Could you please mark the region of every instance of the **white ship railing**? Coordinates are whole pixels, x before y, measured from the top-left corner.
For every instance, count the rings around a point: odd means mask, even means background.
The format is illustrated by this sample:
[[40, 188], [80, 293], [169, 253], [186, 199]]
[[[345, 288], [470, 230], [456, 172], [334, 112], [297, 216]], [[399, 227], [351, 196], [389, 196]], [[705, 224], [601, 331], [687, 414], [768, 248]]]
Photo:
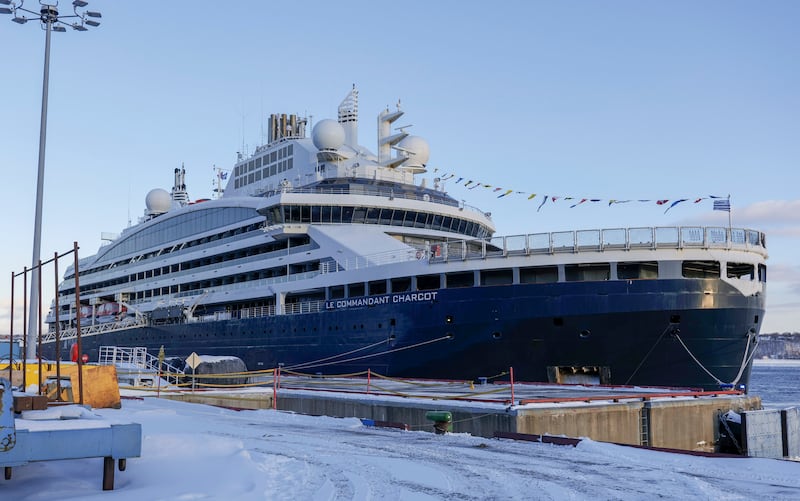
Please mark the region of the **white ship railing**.
[[548, 254], [590, 252], [600, 252], [610, 250], [659, 249], [735, 249], [753, 252], [766, 256], [766, 247], [764, 234], [755, 230], [719, 227], [652, 227], [599, 229], [529, 234], [495, 237], [485, 240], [464, 240], [450, 241], [432, 245], [430, 249], [425, 249], [426, 256], [432, 261], [464, 260], [474, 258], [500, 257], [514, 255]]
[[[130, 328], [143, 326], [148, 324], [147, 320], [143, 318], [128, 317], [124, 321], [116, 322], [101, 323], [92, 325], [81, 326], [81, 336], [91, 336]], [[59, 336], [59, 341], [65, 341], [77, 338], [77, 328], [69, 328], [61, 329]], [[42, 343], [48, 343], [55, 342], [56, 338], [56, 334], [55, 329], [47, 332], [42, 333]]]

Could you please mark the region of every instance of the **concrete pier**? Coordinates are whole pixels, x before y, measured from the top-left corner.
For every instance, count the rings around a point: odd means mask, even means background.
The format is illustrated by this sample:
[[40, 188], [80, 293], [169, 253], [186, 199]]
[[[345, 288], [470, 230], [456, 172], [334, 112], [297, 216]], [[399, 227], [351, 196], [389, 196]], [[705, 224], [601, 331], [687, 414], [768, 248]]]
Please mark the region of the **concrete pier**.
[[739, 413], [761, 409], [761, 398], [732, 391], [707, 392], [678, 389], [516, 384], [513, 390], [509, 384], [472, 385], [460, 382], [420, 382], [413, 392], [398, 389], [401, 383], [380, 382], [379, 389], [373, 384], [367, 391], [350, 380], [334, 381], [303, 378], [282, 378], [280, 390], [214, 391], [169, 393], [162, 396], [173, 399], [240, 409], [276, 409], [310, 415], [359, 418], [402, 425], [412, 430], [433, 431], [433, 423], [424, 417], [428, 411], [449, 411], [452, 416], [452, 432], [488, 437], [501, 433], [565, 436], [615, 443], [715, 453], [719, 430], [719, 415], [731, 409]]

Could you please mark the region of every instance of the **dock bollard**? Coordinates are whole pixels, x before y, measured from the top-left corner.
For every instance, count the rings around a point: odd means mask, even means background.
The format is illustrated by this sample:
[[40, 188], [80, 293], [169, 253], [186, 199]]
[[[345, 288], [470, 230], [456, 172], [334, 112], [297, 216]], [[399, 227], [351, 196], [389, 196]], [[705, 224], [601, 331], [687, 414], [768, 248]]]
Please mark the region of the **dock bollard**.
[[444, 434], [447, 432], [452, 432], [452, 414], [448, 411], [427, 411], [425, 417], [429, 420], [434, 422], [433, 426], [435, 434]]

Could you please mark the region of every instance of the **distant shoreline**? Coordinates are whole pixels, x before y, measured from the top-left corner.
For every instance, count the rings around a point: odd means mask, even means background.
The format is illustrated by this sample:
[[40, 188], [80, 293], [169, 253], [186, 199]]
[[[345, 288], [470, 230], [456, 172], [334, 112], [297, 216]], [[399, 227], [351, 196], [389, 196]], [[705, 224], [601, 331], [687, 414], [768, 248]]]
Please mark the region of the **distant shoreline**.
[[800, 359], [754, 359], [754, 365], [765, 366], [800, 366]]

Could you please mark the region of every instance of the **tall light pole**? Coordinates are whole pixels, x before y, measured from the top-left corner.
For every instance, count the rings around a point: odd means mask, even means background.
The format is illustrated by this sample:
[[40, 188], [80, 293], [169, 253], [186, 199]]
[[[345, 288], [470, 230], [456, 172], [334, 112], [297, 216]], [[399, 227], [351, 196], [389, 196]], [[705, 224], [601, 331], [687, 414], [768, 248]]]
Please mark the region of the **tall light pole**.
[[[41, 329], [38, 309], [40, 291], [39, 268], [41, 240], [42, 212], [45, 157], [47, 114], [51, 32], [65, 32], [67, 27], [80, 31], [87, 31], [87, 27], [97, 27], [100, 23], [96, 20], [102, 17], [99, 12], [78, 10], [86, 7], [88, 2], [81, 0], [72, 1], [73, 14], [60, 15], [58, 11], [58, 1], [51, 3], [39, 0], [40, 8], [38, 12], [24, 8], [24, 1], [0, 0], [0, 14], [12, 14], [14, 23], [24, 24], [31, 20], [39, 19], [41, 27], [46, 33], [41, 115], [38, 168], [34, 230], [31, 285], [28, 322], [28, 340], [26, 357], [33, 359], [36, 355], [36, 344], [37, 332]], [[33, 16], [26, 18], [25, 13]]]

